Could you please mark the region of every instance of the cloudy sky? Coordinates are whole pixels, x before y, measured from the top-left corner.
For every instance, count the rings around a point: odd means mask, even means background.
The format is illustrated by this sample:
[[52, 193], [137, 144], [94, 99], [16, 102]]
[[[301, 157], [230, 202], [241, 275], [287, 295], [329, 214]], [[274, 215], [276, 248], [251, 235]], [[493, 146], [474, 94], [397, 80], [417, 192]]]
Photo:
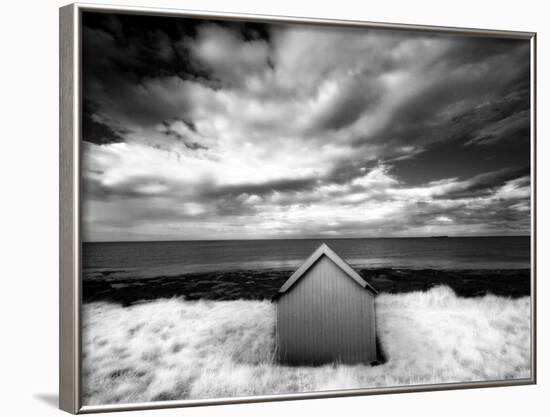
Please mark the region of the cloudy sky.
[[528, 41], [407, 32], [222, 21], [85, 13], [83, 20], [83, 228], [85, 240], [253, 239], [258, 238], [507, 235], [530, 234], [530, 66]]

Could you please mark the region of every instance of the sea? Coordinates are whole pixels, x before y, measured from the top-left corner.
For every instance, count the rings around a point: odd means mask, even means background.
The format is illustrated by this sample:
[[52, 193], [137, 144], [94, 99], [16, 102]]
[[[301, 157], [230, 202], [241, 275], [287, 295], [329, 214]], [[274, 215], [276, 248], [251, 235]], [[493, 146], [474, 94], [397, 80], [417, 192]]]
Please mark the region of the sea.
[[174, 276], [192, 273], [235, 270], [296, 269], [321, 243], [326, 243], [350, 264], [357, 268], [432, 269], [457, 270], [462, 269], [529, 269], [531, 258], [531, 239], [527, 236], [502, 237], [440, 237], [418, 238], [364, 238], [342, 239], [303, 239], [176, 241], [132, 242], [84, 242], [82, 249], [82, 267], [84, 279], [125, 278], [148, 278], [162, 276]]

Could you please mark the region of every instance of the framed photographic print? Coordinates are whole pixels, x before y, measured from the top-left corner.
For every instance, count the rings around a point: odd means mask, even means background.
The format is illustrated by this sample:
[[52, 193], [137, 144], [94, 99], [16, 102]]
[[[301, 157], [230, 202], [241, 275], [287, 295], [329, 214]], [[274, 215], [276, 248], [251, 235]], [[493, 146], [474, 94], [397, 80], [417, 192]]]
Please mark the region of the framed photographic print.
[[72, 4], [60, 9], [60, 408], [73, 413], [527, 384], [535, 384], [535, 33], [140, 8]]

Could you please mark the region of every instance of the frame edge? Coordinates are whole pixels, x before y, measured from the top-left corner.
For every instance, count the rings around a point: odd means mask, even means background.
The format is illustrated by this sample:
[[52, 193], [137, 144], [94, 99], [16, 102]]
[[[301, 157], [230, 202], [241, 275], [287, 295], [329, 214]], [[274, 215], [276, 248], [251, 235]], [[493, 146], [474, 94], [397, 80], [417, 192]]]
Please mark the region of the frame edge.
[[532, 94], [531, 104], [532, 114], [531, 122], [532, 126], [531, 140], [532, 146], [531, 153], [532, 161], [531, 159], [532, 170], [531, 175], [533, 183], [531, 198], [532, 209], [531, 213], [532, 225], [532, 262], [531, 267], [532, 271], [531, 306], [531, 333], [532, 337], [531, 344], [531, 374], [532, 384], [536, 385], [538, 374], [537, 366], [538, 362], [538, 348], [537, 344], [538, 340], [537, 335], [538, 331], [537, 326], [538, 322], [537, 313], [538, 306], [537, 291], [538, 265], [537, 267], [538, 257], [537, 226], [538, 222], [537, 218], [538, 210], [537, 206], [538, 200], [538, 105], [538, 96], [537, 92], [538, 86], [538, 37], [537, 32], [533, 32], [531, 39], [531, 70], [532, 78], [531, 82]]
[[74, 274], [78, 252], [77, 242], [74, 238], [77, 227], [75, 220], [77, 212], [74, 202], [75, 194], [74, 186], [76, 175], [74, 156], [74, 135], [76, 124], [75, 103], [75, 41], [74, 32], [77, 25], [75, 18], [75, 6], [71, 4], [59, 8], [59, 408], [74, 415], [79, 411], [78, 350], [78, 333], [77, 288]]
[[358, 27], [363, 28], [367, 26], [374, 29], [399, 30], [421, 32], [435, 32], [462, 35], [469, 35], [489, 37], [499, 37], [523, 39], [530, 39], [536, 32], [528, 31], [493, 29], [452, 26], [443, 26], [413, 23], [398, 23], [344, 19], [316, 18], [287, 15], [268, 15], [253, 13], [246, 13], [190, 9], [182, 9], [175, 7], [155, 7], [122, 5], [113, 3], [88, 3], [84, 1], [74, 3], [80, 10], [85, 11], [103, 13], [121, 13], [126, 14], [168, 16], [196, 18], [206, 18], [222, 20], [250, 20], [255, 22], [276, 24], [281, 23], [293, 23], [313, 25]]
[[[282, 16], [203, 11], [172, 8], [154, 8], [77, 2], [59, 8], [59, 111], [60, 130], [59, 135], [59, 191], [59, 267], [59, 324], [59, 408], [72, 414], [147, 410], [299, 400], [437, 391], [530, 385], [537, 384], [536, 359], [536, 157], [536, 140], [537, 32], [511, 31], [409, 24], [381, 23], [377, 22]], [[532, 40], [533, 69], [532, 92], [535, 96], [533, 105], [534, 120], [532, 140], [534, 161], [533, 166], [535, 185], [532, 196], [535, 208], [532, 214], [535, 223], [532, 230], [534, 246], [535, 261], [532, 267], [533, 280], [532, 353], [532, 371], [530, 377], [515, 380], [467, 382], [396, 387], [311, 392], [283, 395], [279, 394], [262, 396], [166, 401], [122, 404], [86, 405], [81, 403], [80, 359], [81, 355], [80, 338], [80, 255], [80, 197], [79, 172], [80, 94], [80, 17], [81, 12], [105, 12], [135, 14], [150, 14], [162, 16], [185, 16], [192, 18], [208, 17], [214, 19], [237, 20], [247, 19], [255, 21], [274, 23], [302, 23], [318, 25], [354, 26], [384, 29], [436, 32], [467, 35], [498, 36]]]

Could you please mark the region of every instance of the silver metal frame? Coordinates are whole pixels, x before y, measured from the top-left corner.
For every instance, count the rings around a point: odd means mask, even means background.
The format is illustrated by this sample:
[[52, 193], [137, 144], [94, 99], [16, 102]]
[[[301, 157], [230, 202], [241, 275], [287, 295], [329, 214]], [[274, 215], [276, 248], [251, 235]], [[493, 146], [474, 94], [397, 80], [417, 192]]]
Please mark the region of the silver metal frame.
[[[59, 202], [60, 210], [59, 248], [60, 252], [59, 313], [60, 332], [59, 347], [59, 407], [72, 414], [212, 405], [351, 396], [473, 388], [497, 387], [536, 384], [536, 161], [536, 32], [526, 32], [368, 22], [228, 13], [76, 3], [61, 7], [59, 16], [60, 30], [60, 188]], [[531, 219], [531, 377], [524, 379], [433, 384], [312, 392], [293, 394], [194, 400], [181, 400], [93, 406], [83, 406], [81, 399], [81, 278], [80, 169], [81, 109], [81, 15], [84, 11], [190, 17], [261, 22], [270, 23], [293, 23], [330, 26], [338, 26], [446, 33], [464, 35], [525, 39], [531, 41]]]

